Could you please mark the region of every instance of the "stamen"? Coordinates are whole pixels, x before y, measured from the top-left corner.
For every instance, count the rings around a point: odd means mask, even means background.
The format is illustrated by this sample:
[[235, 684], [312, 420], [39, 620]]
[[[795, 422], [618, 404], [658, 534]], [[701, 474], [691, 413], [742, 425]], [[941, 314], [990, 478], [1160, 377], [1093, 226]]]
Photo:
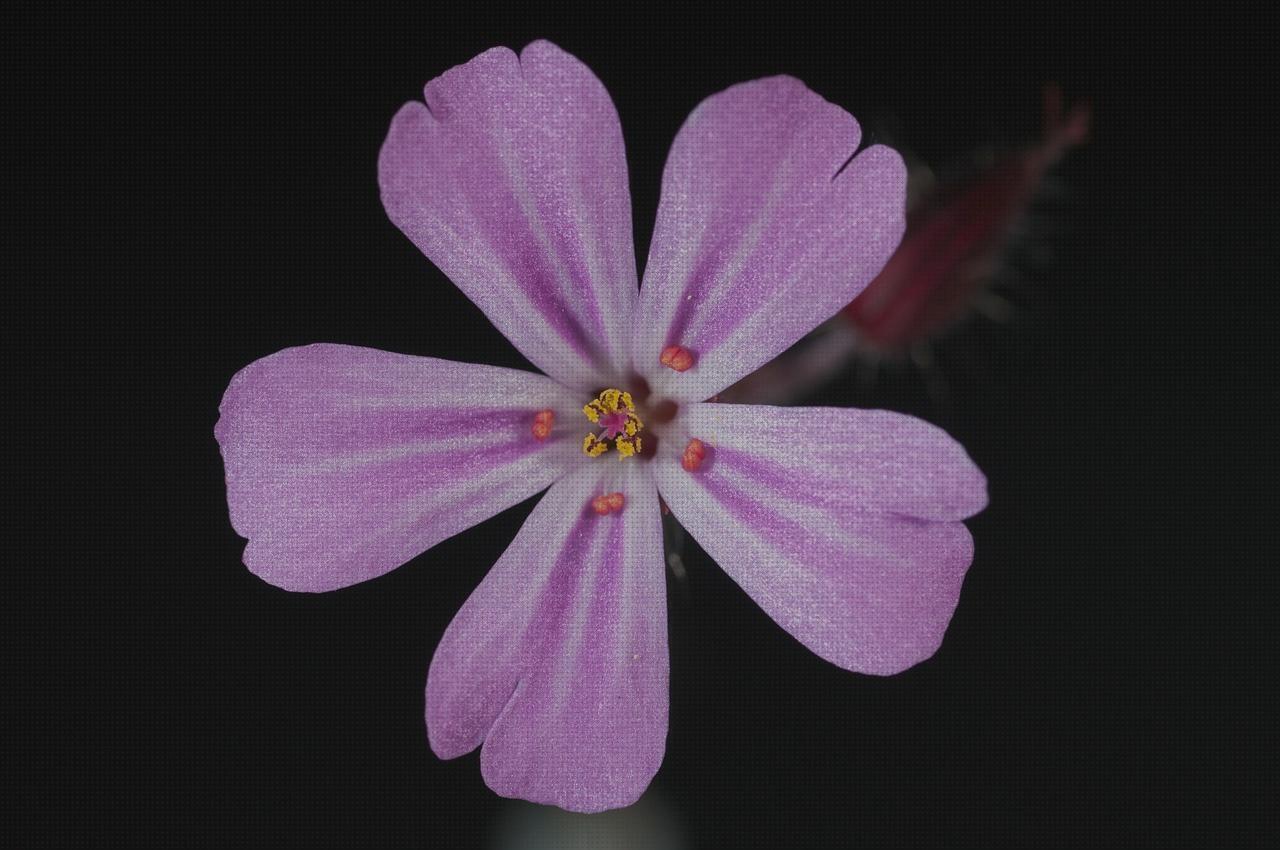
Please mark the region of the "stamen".
[[615, 492], [606, 495], [602, 495], [594, 498], [591, 503], [591, 507], [595, 513], [602, 516], [621, 511], [625, 503], [625, 496], [620, 492]]
[[554, 423], [554, 412], [550, 409], [544, 409], [535, 415], [531, 430], [534, 437], [540, 441], [544, 441], [550, 436]]
[[609, 450], [611, 440], [621, 460], [641, 452], [642, 443], [639, 433], [643, 425], [636, 412], [635, 405], [630, 393], [613, 388], [604, 390], [583, 408], [584, 415], [593, 423], [602, 429], [599, 433], [585, 435], [583, 442], [583, 453], [595, 458]]
[[701, 467], [706, 457], [707, 449], [704, 443], [700, 440], [696, 438], [692, 438], [687, 445], [681, 459], [681, 464], [684, 469], [689, 472], [695, 472]]
[[694, 357], [691, 351], [679, 345], [671, 345], [664, 348], [660, 355], [660, 363], [678, 372], [685, 372], [694, 365]]

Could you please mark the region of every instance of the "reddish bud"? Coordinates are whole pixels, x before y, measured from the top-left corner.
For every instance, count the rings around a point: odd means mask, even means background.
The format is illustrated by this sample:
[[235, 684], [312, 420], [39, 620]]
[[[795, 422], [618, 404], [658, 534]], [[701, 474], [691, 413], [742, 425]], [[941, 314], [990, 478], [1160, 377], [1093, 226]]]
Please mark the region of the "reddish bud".
[[1050, 165], [1088, 137], [1091, 109], [1086, 101], [1064, 112], [1060, 88], [1050, 85], [1044, 91], [1044, 140], [1037, 146], [1003, 157], [967, 180], [938, 189], [908, 213], [906, 234], [880, 273], [843, 312], [856, 328], [860, 344], [881, 351], [904, 351], [937, 336], [964, 317], [979, 302], [1001, 258], [1015, 224], [1024, 216]]

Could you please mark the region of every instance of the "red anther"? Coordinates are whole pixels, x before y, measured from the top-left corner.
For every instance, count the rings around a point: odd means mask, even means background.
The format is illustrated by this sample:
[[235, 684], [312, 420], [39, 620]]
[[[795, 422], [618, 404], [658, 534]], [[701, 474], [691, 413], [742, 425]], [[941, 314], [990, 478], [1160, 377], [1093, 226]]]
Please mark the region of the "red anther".
[[660, 363], [678, 372], [684, 372], [693, 366], [694, 360], [693, 354], [686, 348], [676, 345], [671, 345], [664, 348], [660, 355]]
[[540, 441], [546, 440], [550, 435], [554, 422], [554, 412], [548, 408], [539, 412], [535, 415], [531, 430], [534, 437]]
[[594, 512], [601, 516], [620, 511], [626, 502], [623, 493], [617, 492], [608, 494], [596, 497], [591, 501], [591, 506]]
[[693, 472], [699, 469], [705, 460], [706, 454], [706, 448], [704, 443], [700, 440], [696, 438], [692, 438], [687, 445], [682, 456], [681, 461], [682, 466], [686, 471]]

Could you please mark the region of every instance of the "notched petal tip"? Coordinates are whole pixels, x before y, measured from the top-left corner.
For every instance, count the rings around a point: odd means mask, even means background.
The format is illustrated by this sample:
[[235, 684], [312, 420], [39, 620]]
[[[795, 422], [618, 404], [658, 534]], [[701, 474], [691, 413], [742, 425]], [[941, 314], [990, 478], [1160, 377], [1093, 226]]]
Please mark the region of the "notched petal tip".
[[848, 171], [847, 166], [856, 162], [861, 164], [863, 168], [869, 170], [874, 168], [877, 179], [881, 181], [886, 189], [901, 188], [905, 199], [905, 189], [908, 175], [905, 162], [898, 150], [883, 144], [874, 144], [855, 152], [837, 174], [838, 177]]
[[436, 650], [428, 674], [425, 717], [433, 750], [443, 758], [457, 757], [479, 745], [482, 775], [495, 793], [584, 813], [626, 806], [640, 797], [659, 767], [665, 750], [668, 685], [661, 521], [651, 478], [633, 475], [623, 486], [627, 508], [602, 520], [588, 506], [601, 487], [601, 474], [566, 475], [542, 498], [510, 546], [450, 623]]
[[466, 108], [469, 97], [480, 83], [492, 83], [494, 77], [500, 80], [503, 76], [519, 74], [519, 57], [507, 46], [496, 46], [477, 55], [466, 62], [452, 67], [426, 83], [423, 90], [426, 106], [437, 120], [446, 121], [457, 108]]
[[[602, 741], [582, 740], [575, 742], [573, 750], [560, 748], [539, 753], [535, 759], [511, 757], [513, 748], [510, 731], [499, 726], [490, 732], [480, 750], [481, 774], [487, 786], [498, 795], [545, 805], [552, 805], [571, 812], [589, 814], [631, 806], [645, 793], [660, 767], [665, 753], [665, 733], [662, 746], [643, 751], [612, 754], [601, 763], [591, 763], [601, 754], [592, 750], [608, 749]], [[522, 733], [515, 748], [526, 751], [530, 744], [527, 733]], [[522, 688], [518, 688], [511, 701], [516, 700]], [[565, 768], [580, 761], [584, 766]]]
[[625, 359], [624, 342], [635, 300], [635, 269], [625, 151], [618, 117], [605, 88], [584, 64], [548, 42], [533, 42], [518, 56], [506, 47], [493, 48], [429, 81], [424, 88], [425, 103], [409, 103], [396, 114], [379, 154], [378, 176], [383, 204], [390, 220], [455, 284], [534, 365], [566, 386], [580, 387], [605, 366], [617, 371]]
[[521, 65], [535, 61], [543, 61], [549, 59], [559, 61], [568, 61], [583, 68], [589, 68], [575, 56], [547, 39], [535, 39], [524, 46], [520, 51], [518, 59]]
[[471, 695], [470, 706], [448, 698], [455, 695], [443, 677], [448, 675], [437, 651], [429, 667], [425, 695], [425, 724], [429, 745], [434, 754], [442, 760], [452, 760], [471, 753], [482, 745], [486, 734], [492, 723], [491, 710], [478, 710], [477, 706], [494, 705], [501, 706], [509, 704], [514, 694], [495, 693], [492, 687], [477, 695]]
[[976, 463], [966, 452], [964, 456], [968, 463], [964, 480], [958, 488], [964, 495], [958, 502], [958, 513], [964, 514], [957, 519], [966, 519], [974, 516], [985, 510], [990, 503], [988, 479]]
[[634, 330], [633, 355], [645, 370], [654, 359], [671, 367], [661, 356], [665, 346], [678, 343], [697, 353], [697, 364], [681, 378], [664, 368], [645, 371], [657, 392], [686, 401], [706, 399], [777, 356], [855, 297], [882, 269], [905, 229], [905, 173], [897, 155], [877, 145], [854, 157], [863, 133], [854, 117], [792, 77], [772, 77], [735, 85], [701, 102], [682, 127], [668, 157], [639, 312], [649, 320]]
[[366, 579], [353, 579], [342, 574], [317, 570], [308, 570], [306, 566], [281, 560], [278, 554], [241, 533], [248, 540], [241, 561], [249, 572], [265, 583], [281, 590], [293, 593], [324, 593], [346, 588]]
[[918, 511], [922, 519], [937, 521], [959, 521], [976, 515], [987, 507], [989, 500], [987, 477], [962, 444], [941, 427], [927, 421], [884, 411], [885, 417], [902, 419], [918, 430], [920, 434], [917, 452], [932, 459], [932, 473], [930, 479], [933, 505], [931, 509]]
[[482, 758], [482, 774], [490, 790], [501, 797], [552, 806], [577, 814], [595, 814], [629, 807], [637, 803], [647, 789], [652, 777], [639, 787], [619, 792], [607, 792], [599, 796], [581, 797], [562, 797], [558, 795], [533, 795], [527, 794], [517, 787], [504, 787], [500, 781], [490, 781], [489, 776], [484, 774]]
[[[963, 584], [974, 558], [974, 543], [972, 535], [962, 522], [931, 523], [921, 520], [920, 525], [930, 524], [947, 536], [950, 545], [935, 557], [933, 564], [938, 567], [927, 593], [920, 593], [914, 603], [921, 606], [910, 614], [914, 625], [886, 629], [880, 654], [869, 657], [860, 655], [855, 659], [823, 657], [844, 669], [875, 676], [890, 676], [902, 673], [932, 658], [940, 649], [958, 606]], [[923, 602], [927, 594], [930, 602]]]

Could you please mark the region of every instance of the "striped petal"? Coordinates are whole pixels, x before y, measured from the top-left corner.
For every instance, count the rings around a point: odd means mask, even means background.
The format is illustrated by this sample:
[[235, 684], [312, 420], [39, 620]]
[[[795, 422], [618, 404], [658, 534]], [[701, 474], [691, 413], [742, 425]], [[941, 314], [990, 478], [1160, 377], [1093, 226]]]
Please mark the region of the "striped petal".
[[426, 103], [407, 103], [394, 118], [379, 158], [379, 178], [384, 206], [393, 222], [467, 295], [533, 364], [566, 385], [585, 390], [622, 376], [637, 288], [626, 159], [620, 125], [608, 92], [585, 65], [548, 42], [538, 40], [517, 55], [505, 47], [490, 50], [432, 80], [425, 88]]
[[541, 441], [531, 433], [539, 411], [552, 409], [567, 423], [579, 415], [575, 397], [543, 375], [347, 346], [322, 344], [284, 350], [250, 364], [234, 376], [224, 396], [215, 433], [225, 461], [228, 501], [233, 528], [249, 541], [243, 558], [248, 567], [267, 582], [292, 591], [323, 591], [354, 584], [386, 573], [437, 543], [543, 490], [581, 460], [575, 433], [559, 427]]
[[[428, 674], [426, 716], [431, 746], [442, 759], [460, 756], [483, 744], [481, 764], [485, 780], [496, 793], [588, 813], [631, 804], [643, 793], [663, 758], [667, 725], [668, 669], [661, 523], [656, 491], [647, 465], [601, 460], [556, 483], [537, 506], [514, 541], [458, 613], [438, 646]], [[626, 505], [619, 511], [601, 516], [590, 507], [593, 499], [610, 492], [623, 492]]]
[[[861, 138], [856, 120], [791, 77], [775, 77], [737, 85], [700, 103], [679, 131], [665, 166], [660, 204], [644, 281], [633, 349], [636, 365], [657, 392], [684, 401], [705, 400], [772, 359], [852, 300], [883, 267], [903, 233], [906, 171], [898, 154], [876, 145], [851, 158]], [[692, 365], [677, 370], [658, 365], [671, 345], [688, 352]]]
[[874, 674], [894, 674], [931, 656], [939, 645], [957, 603], [962, 582], [973, 555], [972, 539], [960, 519], [979, 511], [986, 503], [985, 479], [959, 445], [938, 428], [897, 413], [840, 409], [694, 404], [681, 415], [680, 429], [685, 438], [698, 438], [706, 447], [700, 466], [690, 472], [680, 463], [680, 440], [668, 440], [656, 461], [658, 488], [672, 511], [708, 554], [782, 627], [821, 657], [845, 669]]

